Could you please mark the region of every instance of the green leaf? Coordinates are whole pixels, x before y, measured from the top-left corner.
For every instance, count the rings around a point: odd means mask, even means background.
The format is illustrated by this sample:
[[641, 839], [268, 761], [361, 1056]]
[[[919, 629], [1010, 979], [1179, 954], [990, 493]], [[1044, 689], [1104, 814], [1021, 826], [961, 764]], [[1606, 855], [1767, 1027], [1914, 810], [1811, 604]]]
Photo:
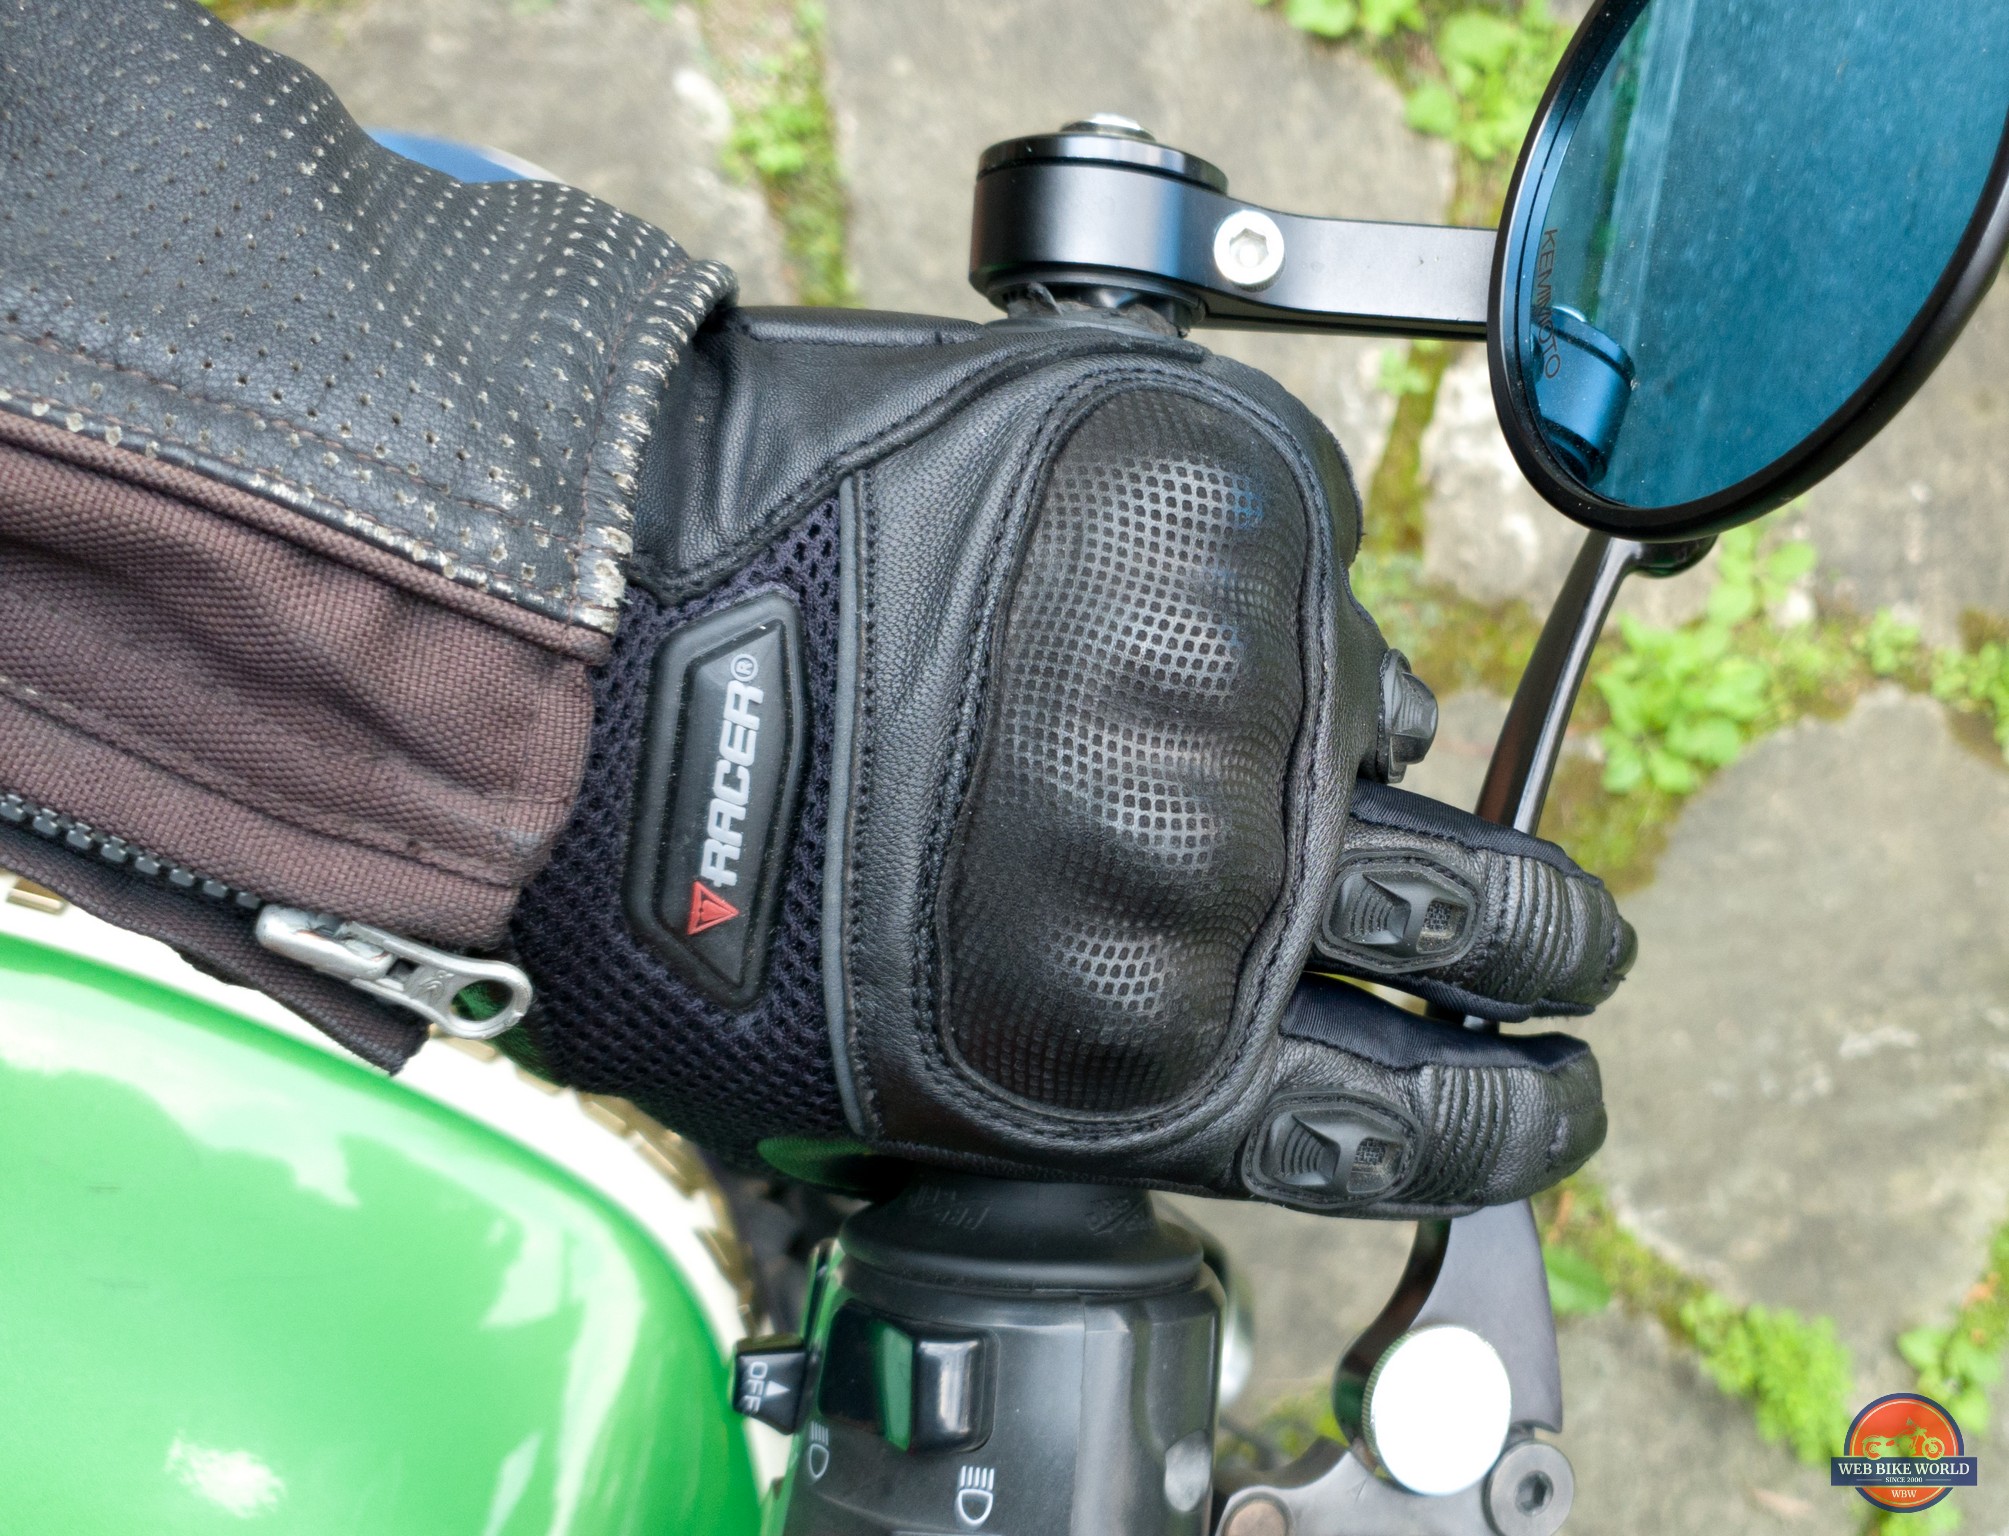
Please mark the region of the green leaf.
[[1423, 368], [1418, 366], [1409, 350], [1390, 347], [1381, 354], [1378, 370], [1377, 388], [1396, 398], [1427, 393], [1431, 385], [1431, 375]]
[[1630, 794], [1642, 785], [1646, 778], [1646, 766], [1644, 757], [1632, 743], [1621, 738], [1614, 740], [1608, 732], [1605, 739], [1607, 757], [1602, 782], [1605, 789], [1616, 796]]
[[1750, 617], [1758, 607], [1758, 596], [1754, 583], [1725, 579], [1711, 591], [1707, 606], [1707, 617], [1713, 623], [1726, 626], [1737, 624]]
[[1729, 531], [1720, 536], [1718, 543], [1719, 567], [1727, 574], [1738, 569], [1748, 572], [1756, 551], [1759, 535], [1756, 527], [1745, 525]]
[[1988, 1413], [1988, 1401], [1985, 1391], [1977, 1387], [1954, 1395], [1946, 1405], [1953, 1416], [1964, 1428], [1969, 1435], [1979, 1430]]
[[1987, 1385], [2000, 1377], [2002, 1366], [1995, 1350], [1981, 1347], [1965, 1331], [1955, 1330], [1941, 1352], [1943, 1367], [1948, 1376], [1959, 1378], [1970, 1384]]
[[1480, 10], [1467, 10], [1448, 18], [1438, 32], [1437, 51], [1447, 66], [1460, 63], [1475, 71], [1499, 70], [1514, 54], [1521, 40], [1521, 30], [1512, 22], [1492, 12]]
[[1664, 748], [1657, 747], [1648, 751], [1646, 758], [1647, 774], [1654, 786], [1664, 793], [1675, 795], [1687, 795], [1699, 787], [1700, 779], [1690, 764]]
[[1684, 691], [1683, 705], [1691, 710], [1722, 715], [1741, 722], [1753, 721], [1765, 711], [1770, 691], [1770, 680], [1764, 668], [1746, 658], [1726, 657], [1710, 676], [1698, 686]]
[[1359, 6], [1356, 0], [1286, 0], [1285, 15], [1288, 22], [1300, 30], [1330, 39], [1342, 38], [1353, 31], [1359, 19]]
[[1611, 1289], [1594, 1265], [1587, 1259], [1569, 1248], [1545, 1247], [1543, 1255], [1552, 1310], [1557, 1316], [1590, 1315], [1604, 1310], [1612, 1300]]
[[1948, 1339], [1948, 1330], [1926, 1326], [1913, 1329], [1899, 1336], [1895, 1342], [1899, 1353], [1914, 1369], [1920, 1372], [1937, 1369], [1942, 1351]]
[[1418, 32], [1426, 30], [1426, 22], [1417, 0], [1362, 0], [1361, 27], [1372, 37], [1379, 39], [1386, 38], [1399, 26]]
[[1949, 1536], [1961, 1528], [1964, 1518], [1961, 1508], [1950, 1500], [1944, 1500], [1930, 1508], [1907, 1517], [1903, 1529], [1907, 1536]]
[[1865, 656], [1872, 672], [1879, 677], [1887, 677], [1913, 664], [1921, 643], [1920, 633], [1916, 626], [1900, 621], [1889, 609], [1882, 609], [1873, 616], [1867, 629], [1857, 642], [1857, 647]]
[[1677, 723], [1666, 735], [1669, 750], [1690, 761], [1720, 768], [1734, 761], [1743, 748], [1743, 734], [1734, 720], [1718, 715], [1713, 715]]
[[1817, 551], [1811, 543], [1803, 540], [1795, 540], [1782, 545], [1772, 552], [1767, 561], [1767, 576], [1774, 582], [1788, 586], [1811, 573], [1818, 561]]
[[1405, 102], [1405, 120], [1409, 126], [1419, 132], [1442, 138], [1456, 138], [1459, 126], [1459, 110], [1457, 98], [1446, 85], [1436, 82], [1426, 82], [1410, 93]]

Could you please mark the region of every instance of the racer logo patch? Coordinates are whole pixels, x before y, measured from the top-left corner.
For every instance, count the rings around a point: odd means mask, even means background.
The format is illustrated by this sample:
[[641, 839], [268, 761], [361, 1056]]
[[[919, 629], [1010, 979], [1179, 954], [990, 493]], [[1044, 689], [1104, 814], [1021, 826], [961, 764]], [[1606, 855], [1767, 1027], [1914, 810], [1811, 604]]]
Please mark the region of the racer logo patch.
[[770, 591], [711, 615], [675, 632], [658, 651], [636, 794], [635, 826], [626, 879], [627, 911], [633, 930], [680, 973], [721, 1002], [742, 1007], [759, 992], [777, 908], [805, 747], [805, 717], [799, 613], [789, 596]]

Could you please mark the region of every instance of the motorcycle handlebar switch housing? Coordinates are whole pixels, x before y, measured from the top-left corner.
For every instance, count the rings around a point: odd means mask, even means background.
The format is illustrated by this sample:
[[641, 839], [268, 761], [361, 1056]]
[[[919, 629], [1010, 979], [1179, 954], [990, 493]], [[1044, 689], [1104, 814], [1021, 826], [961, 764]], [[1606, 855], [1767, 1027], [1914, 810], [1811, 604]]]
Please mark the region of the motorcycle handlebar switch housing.
[[805, 1369], [780, 1529], [789, 1536], [889, 1536], [893, 1533], [1075, 1532], [1132, 1536], [1203, 1536], [1211, 1515], [1215, 1385], [1223, 1300], [1196, 1233], [1159, 1219], [1144, 1191], [927, 1174], [887, 1204], [869, 1207], [848, 1219], [809, 1300], [802, 1347]]

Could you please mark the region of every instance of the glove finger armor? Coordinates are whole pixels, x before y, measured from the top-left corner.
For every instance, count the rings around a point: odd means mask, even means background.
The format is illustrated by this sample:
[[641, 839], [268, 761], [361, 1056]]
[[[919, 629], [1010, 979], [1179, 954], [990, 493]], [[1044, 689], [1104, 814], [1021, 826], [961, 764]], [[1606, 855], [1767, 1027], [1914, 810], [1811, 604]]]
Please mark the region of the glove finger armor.
[[1369, 781], [1356, 788], [1339, 876], [1315, 948], [1321, 959], [1340, 971], [1414, 993], [1432, 1004], [1500, 1022], [1589, 1013], [1612, 994], [1636, 958], [1636, 936], [1601, 880], [1583, 870], [1556, 845], [1488, 822], [1433, 800]]

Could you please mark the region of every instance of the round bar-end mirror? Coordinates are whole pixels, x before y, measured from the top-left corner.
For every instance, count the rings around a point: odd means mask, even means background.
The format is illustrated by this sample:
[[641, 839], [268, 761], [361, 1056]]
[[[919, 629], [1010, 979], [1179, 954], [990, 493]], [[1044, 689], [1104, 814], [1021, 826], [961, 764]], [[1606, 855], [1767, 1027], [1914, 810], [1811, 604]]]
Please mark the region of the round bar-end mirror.
[[1578, 522], [1623, 537], [1658, 541], [1720, 531], [1780, 505], [1833, 470], [1889, 420], [1943, 356], [2002, 263], [2009, 215], [2009, 6], [1907, 0], [1606, 0], [1584, 23], [1541, 105], [1512, 181], [1492, 278], [1489, 356], [1499, 418], [1522, 469], [1544, 497]]

